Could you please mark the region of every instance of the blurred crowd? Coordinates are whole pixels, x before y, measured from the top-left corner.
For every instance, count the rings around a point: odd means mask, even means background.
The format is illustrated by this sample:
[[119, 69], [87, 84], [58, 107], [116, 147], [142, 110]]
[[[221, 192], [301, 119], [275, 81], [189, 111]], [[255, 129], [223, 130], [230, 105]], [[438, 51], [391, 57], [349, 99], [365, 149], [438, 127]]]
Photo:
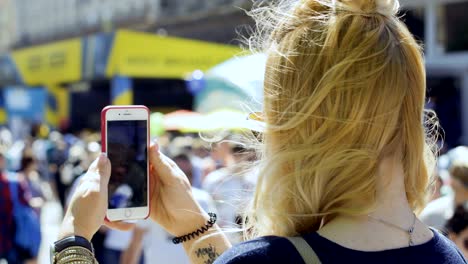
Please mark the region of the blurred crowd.
[[[62, 213], [65, 208], [79, 177], [84, 174], [89, 165], [99, 154], [101, 150], [99, 133], [86, 131], [74, 135], [48, 131], [45, 127], [39, 126], [28, 139], [16, 140], [10, 131], [4, 128], [0, 132], [0, 263], [32, 263], [37, 263], [40, 246], [41, 237], [47, 236], [44, 225], [40, 226], [41, 214], [46, 203], [60, 203]], [[217, 213], [220, 226], [227, 234], [233, 244], [242, 241], [242, 222], [241, 213], [252, 194], [257, 176], [254, 170], [247, 170], [243, 164], [253, 164], [257, 156], [254, 152], [228, 140], [210, 144], [193, 134], [170, 133], [158, 138], [161, 150], [175, 161], [191, 182], [194, 195], [204, 209], [209, 212]], [[436, 180], [431, 200], [420, 216], [425, 223], [443, 232], [454, 241], [468, 258], [468, 147], [461, 146], [447, 152], [440, 156], [434, 179]], [[171, 236], [155, 223], [147, 220], [137, 222], [135, 230], [125, 232], [103, 228], [92, 238], [99, 263], [190, 263], [181, 245], [173, 245]], [[28, 215], [29, 223], [18, 222], [17, 209], [18, 203]], [[21, 238], [20, 231], [27, 237]]]
[[[44, 237], [50, 235], [43, 221], [41, 226], [45, 205], [51, 203], [60, 204], [61, 210], [53, 211], [57, 218], [61, 219], [81, 175], [85, 173], [89, 165], [101, 152], [100, 133], [86, 131], [76, 134], [62, 134], [56, 131], [49, 132], [46, 127], [38, 126], [27, 139], [14, 140], [15, 136], [6, 128], [0, 129], [0, 263], [38, 263], [39, 250], [47, 249], [49, 245], [39, 245], [46, 243]], [[241, 221], [241, 212], [245, 206], [246, 198], [251, 196], [256, 180], [256, 173], [250, 173], [243, 164], [252, 164], [256, 157], [255, 153], [229, 141], [211, 144], [201, 139], [195, 134], [181, 134], [173, 132], [157, 138], [162, 152], [171, 157], [184, 172], [192, 184], [194, 196], [206, 211], [217, 213], [219, 226], [226, 232], [233, 243], [242, 242]], [[181, 245], [175, 245], [171, 242], [173, 237], [151, 220], [137, 221], [135, 230], [125, 232], [103, 228], [94, 236], [93, 241], [99, 263], [190, 263]], [[19, 223], [16, 210], [17, 204], [21, 205], [23, 211], [28, 213], [29, 223]], [[26, 242], [22, 241], [19, 232], [27, 232]], [[35, 221], [35, 225], [30, 224]]]

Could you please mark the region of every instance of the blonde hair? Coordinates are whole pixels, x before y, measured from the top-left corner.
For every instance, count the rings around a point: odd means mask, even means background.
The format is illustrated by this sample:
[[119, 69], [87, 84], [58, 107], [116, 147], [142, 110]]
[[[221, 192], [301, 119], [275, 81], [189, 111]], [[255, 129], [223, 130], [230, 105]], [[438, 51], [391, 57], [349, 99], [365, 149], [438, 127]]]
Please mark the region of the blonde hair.
[[416, 213], [424, 207], [435, 157], [431, 143], [426, 140], [423, 117], [425, 100], [425, 69], [421, 48], [406, 27], [396, 16], [399, 4], [396, 0], [307, 0], [303, 1], [281, 1], [276, 7], [264, 6], [254, 10], [252, 14], [256, 19], [261, 42], [250, 41], [268, 55], [264, 87], [264, 114], [267, 127], [264, 133], [260, 165], [261, 170], [253, 201], [246, 213], [246, 229], [249, 236], [270, 235], [288, 236], [315, 231], [338, 215], [360, 215], [370, 213], [375, 206], [376, 194], [377, 167], [382, 158], [389, 156], [401, 157], [405, 174], [405, 188], [410, 205]]

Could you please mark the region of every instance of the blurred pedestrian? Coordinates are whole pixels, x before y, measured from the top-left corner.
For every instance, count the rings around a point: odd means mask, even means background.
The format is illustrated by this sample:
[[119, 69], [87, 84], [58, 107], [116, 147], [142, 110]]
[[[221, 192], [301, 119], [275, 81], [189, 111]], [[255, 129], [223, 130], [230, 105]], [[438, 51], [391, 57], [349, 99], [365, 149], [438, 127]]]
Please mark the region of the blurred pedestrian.
[[447, 194], [442, 196], [440, 193], [440, 188], [442, 188], [438, 186], [443, 186], [442, 181], [440, 174], [442, 172], [438, 172], [434, 175], [436, 178], [435, 195], [432, 196], [435, 197], [439, 196], [438, 198], [434, 199], [428, 203], [419, 216], [422, 222], [440, 231], [444, 231], [446, 223], [452, 216], [454, 212], [455, 206], [454, 196], [453, 191]]
[[194, 166], [191, 160], [188, 155], [183, 153], [179, 153], [172, 157], [175, 163], [185, 174], [192, 185], [192, 192], [195, 198], [204, 209], [215, 212], [216, 208], [215, 203], [212, 197], [209, 192], [208, 192], [203, 189], [193, 186], [195, 180], [194, 175]]
[[5, 158], [3, 153], [0, 153], [0, 222], [0, 259], [4, 259], [9, 263], [18, 263], [35, 264], [37, 261], [41, 239], [40, 226], [40, 220], [36, 212], [32, 210], [30, 193], [27, 188], [28, 185], [24, 178], [15, 173], [7, 172], [5, 168]]
[[221, 228], [232, 231], [227, 235], [232, 243], [240, 242], [242, 236], [240, 230], [242, 222], [242, 213], [245, 209], [247, 201], [246, 197], [251, 197], [253, 190], [253, 182], [247, 180], [248, 174], [244, 171], [246, 159], [250, 156], [247, 150], [239, 146], [233, 146], [227, 143], [221, 143], [222, 151], [216, 150], [217, 153], [222, 153], [221, 157], [229, 166], [223, 167], [209, 174], [203, 183], [203, 189], [213, 196], [218, 213], [218, 222]]
[[460, 248], [463, 253], [466, 259], [468, 259], [468, 211], [466, 206], [458, 206], [453, 216], [447, 223], [446, 227], [449, 234], [450, 239]]
[[[139, 223], [133, 233], [132, 239], [127, 249], [122, 255], [120, 263], [132, 264], [143, 263], [139, 259], [143, 254], [146, 263], [166, 263], [189, 264], [189, 259], [185, 253], [182, 245], [173, 245], [172, 239], [175, 237], [165, 231], [159, 224], [149, 221], [144, 221]], [[193, 186], [191, 190], [195, 200], [199, 203], [203, 210], [216, 213], [216, 209], [215, 204], [209, 193]], [[180, 153], [174, 152], [173, 160], [178, 167], [186, 174], [189, 181], [193, 183], [193, 165], [188, 155], [184, 153]]]
[[210, 154], [213, 160], [215, 161], [217, 169], [229, 167], [231, 167], [235, 165], [235, 159], [233, 153], [233, 143], [226, 141], [222, 141], [214, 146]]
[[65, 206], [66, 192], [69, 186], [64, 183], [62, 179], [61, 170], [66, 161], [68, 156], [66, 143], [63, 138], [62, 134], [56, 131], [52, 131], [49, 136], [50, 144], [47, 150], [47, 161], [49, 165], [49, 171], [50, 177], [54, 180], [58, 198], [62, 206]]
[[[120, 256], [119, 262], [115, 262], [113, 263], [130, 264], [140, 264], [145, 263], [143, 259], [148, 259], [143, 253], [144, 237], [146, 233], [147, 235], [148, 230], [139, 226], [134, 228], [132, 233], [132, 237], [128, 247], [124, 250]], [[155, 260], [157, 259], [152, 259], [153, 262], [146, 261], [146, 263], [181, 263], [179, 262], [160, 262]], [[171, 255], [171, 252], [164, 251], [163, 256]], [[162, 257], [160, 254], [158, 257]]]
[[451, 164], [449, 170], [450, 180], [450, 186], [453, 191], [449, 194], [432, 201], [425, 207], [420, 216], [423, 222], [439, 230], [444, 230], [448, 220], [452, 217], [456, 208], [467, 203], [468, 201], [468, 160], [464, 157], [455, 157]]
[[30, 206], [34, 208], [39, 214], [41, 209], [45, 202], [45, 199], [43, 191], [43, 183], [37, 170], [37, 163], [34, 157], [29, 153], [25, 152], [22, 157], [20, 164], [20, 168], [17, 173], [17, 175], [26, 186], [28, 191], [29, 201]]
[[451, 181], [451, 185], [455, 194], [454, 201], [456, 207], [461, 205], [465, 205], [468, 201], [468, 161], [466, 158], [461, 161], [454, 161], [450, 169]]
[[[9, 186], [8, 178], [6, 174], [5, 166], [6, 161], [3, 153], [0, 153], [0, 217], [0, 259], [6, 259], [8, 263], [14, 263], [16, 257], [16, 253], [14, 250], [14, 228], [13, 207]], [[26, 203], [24, 200], [21, 202]], [[23, 194], [22, 190], [20, 193]]]

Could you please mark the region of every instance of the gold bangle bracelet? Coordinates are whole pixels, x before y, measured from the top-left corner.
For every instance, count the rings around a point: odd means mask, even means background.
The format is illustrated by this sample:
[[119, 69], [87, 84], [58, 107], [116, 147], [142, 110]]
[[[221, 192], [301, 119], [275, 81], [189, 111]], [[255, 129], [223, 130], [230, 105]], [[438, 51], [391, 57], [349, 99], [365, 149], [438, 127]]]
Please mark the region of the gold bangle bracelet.
[[55, 256], [55, 264], [93, 264], [97, 263], [96, 258], [95, 260], [94, 255], [92, 252], [85, 248], [77, 246], [73, 246], [75, 247], [70, 247], [65, 249], [59, 253]]

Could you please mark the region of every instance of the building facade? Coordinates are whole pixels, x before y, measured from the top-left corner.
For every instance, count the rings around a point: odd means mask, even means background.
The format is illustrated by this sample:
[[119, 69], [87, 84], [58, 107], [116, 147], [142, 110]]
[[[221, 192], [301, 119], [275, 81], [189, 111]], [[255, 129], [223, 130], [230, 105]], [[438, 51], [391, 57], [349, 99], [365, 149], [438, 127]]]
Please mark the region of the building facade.
[[[188, 21], [192, 30], [198, 28], [193, 25], [193, 20], [200, 20], [214, 14], [226, 14], [233, 11], [241, 14], [241, 8], [247, 0], [121, 0], [117, 1], [111, 0], [37, 0], [33, 1], [23, 0], [2, 0], [0, 3], [12, 1], [16, 12], [8, 12], [16, 15], [16, 20], [9, 17], [4, 20], [14, 20], [16, 24], [16, 38], [13, 44], [14, 48], [20, 48], [84, 35], [92, 33], [111, 31], [120, 28], [125, 28], [149, 31], [156, 31], [160, 33], [168, 33], [164, 27], [168, 26], [171, 30], [187, 27], [184, 23]], [[185, 37], [184, 31], [174, 30], [174, 35]], [[216, 26], [222, 27], [220, 20], [216, 20]], [[204, 39], [199, 33], [199, 38]]]
[[468, 0], [402, 0], [402, 4], [406, 14], [405, 18], [410, 29], [423, 44], [428, 78], [428, 93], [429, 101], [428, 105], [434, 107], [439, 116], [441, 125], [445, 133], [445, 140], [447, 147], [452, 147], [458, 144], [468, 144], [468, 15]]
[[0, 53], [4, 52], [10, 48], [16, 41], [15, 12], [15, 7], [12, 0], [0, 0]]
[[158, 12], [159, 0], [121, 0], [117, 1], [105, 0], [37, 0], [33, 1], [23, 0], [15, 0], [17, 31], [18, 38], [15, 48], [28, 46], [70, 38], [103, 31], [110, 31], [116, 28], [144, 22], [148, 19], [155, 18]]
[[[253, 25], [253, 21], [242, 11], [250, 8], [252, 1], [248, 0], [79, 0], [37, 0], [33, 1], [21, 0], [0, 0], [0, 52], [14, 48], [21, 48], [101, 32], [110, 32], [120, 28], [135, 29], [159, 34], [233, 44], [237, 44], [239, 37], [237, 32], [242, 30], [242, 26]], [[445, 132], [445, 140], [450, 147], [460, 144], [468, 144], [468, 18], [465, 14], [468, 10], [468, 0], [400, 0], [403, 9], [402, 16], [410, 29], [423, 45], [425, 54], [428, 77], [428, 95], [430, 99], [428, 106], [436, 110], [440, 118], [441, 124]]]

